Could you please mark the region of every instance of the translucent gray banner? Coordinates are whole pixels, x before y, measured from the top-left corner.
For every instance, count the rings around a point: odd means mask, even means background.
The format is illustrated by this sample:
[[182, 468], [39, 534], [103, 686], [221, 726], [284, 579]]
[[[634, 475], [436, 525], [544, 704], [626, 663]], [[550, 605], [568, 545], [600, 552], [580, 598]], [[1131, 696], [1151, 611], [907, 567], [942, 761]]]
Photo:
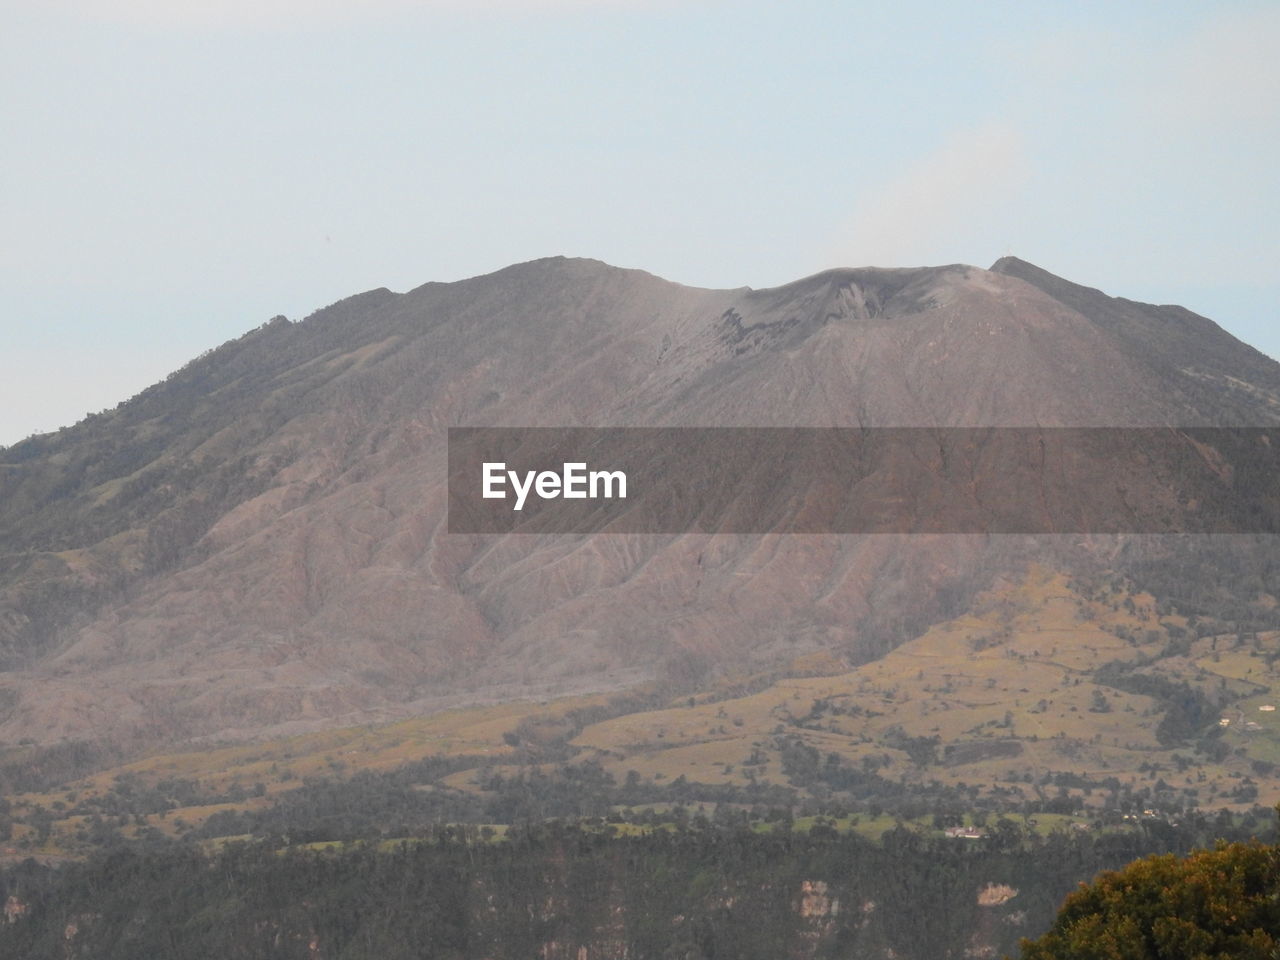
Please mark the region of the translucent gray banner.
[[465, 428], [448, 430], [448, 530], [453, 533], [1276, 533], [1280, 527], [1280, 428]]

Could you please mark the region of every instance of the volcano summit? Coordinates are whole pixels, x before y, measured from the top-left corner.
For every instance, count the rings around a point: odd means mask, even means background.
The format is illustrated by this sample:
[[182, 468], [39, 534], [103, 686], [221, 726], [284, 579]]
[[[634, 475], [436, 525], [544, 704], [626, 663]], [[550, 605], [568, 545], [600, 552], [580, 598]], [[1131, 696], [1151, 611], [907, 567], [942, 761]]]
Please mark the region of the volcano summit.
[[[1269, 427], [1280, 426], [1280, 365], [1188, 310], [1116, 299], [1006, 256], [989, 268], [833, 269], [775, 289], [702, 290], [589, 260], [548, 258], [455, 283], [429, 283], [401, 295], [379, 288], [335, 303], [294, 324], [280, 317], [210, 352], [115, 409], [0, 452], [0, 737], [9, 743], [104, 738], [142, 748], [199, 739], [243, 739], [412, 716], [457, 705], [621, 689], [656, 681], [680, 690], [820, 654], [850, 665], [868, 661], [969, 608], [975, 596], [1035, 562], [1072, 574], [1138, 550], [1134, 538], [910, 534], [865, 536], [685, 533], [510, 536], [447, 533], [446, 435], [450, 427], [830, 427], [834, 428]], [[1177, 516], [1195, 507], [1156, 487], [1124, 492]], [[1205, 448], [1198, 454], [1221, 479], [1248, 473], [1229, 451]], [[925, 504], [939, 497], [926, 466], [908, 493]]]

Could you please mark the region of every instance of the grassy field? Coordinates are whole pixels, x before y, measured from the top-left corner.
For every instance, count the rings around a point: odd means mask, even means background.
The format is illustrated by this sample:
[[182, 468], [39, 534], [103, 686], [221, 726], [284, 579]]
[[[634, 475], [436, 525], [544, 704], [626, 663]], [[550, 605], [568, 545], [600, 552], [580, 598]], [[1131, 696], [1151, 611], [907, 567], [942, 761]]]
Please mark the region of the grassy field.
[[[56, 815], [80, 798], [113, 791], [123, 778], [150, 785], [173, 778], [195, 781], [206, 796], [232, 791], [251, 794], [226, 803], [192, 805], [145, 818], [145, 824], [170, 834], [179, 820], [194, 826], [219, 810], [259, 807], [308, 778], [343, 778], [360, 771], [386, 771], [429, 757], [470, 758], [444, 781], [453, 788], [476, 791], [478, 769], [515, 771], [531, 760], [515, 731], [537, 729], [570, 734], [575, 761], [595, 760], [621, 782], [633, 771], [645, 780], [738, 784], [786, 784], [780, 744], [800, 742], [840, 761], [909, 785], [936, 782], [1044, 797], [1034, 782], [1055, 772], [1140, 786], [1157, 783], [1204, 807], [1243, 806], [1238, 790], [1252, 778], [1260, 804], [1280, 802], [1280, 785], [1268, 767], [1280, 764], [1280, 712], [1258, 709], [1276, 704], [1280, 635], [1201, 637], [1186, 634], [1186, 620], [1158, 616], [1152, 597], [1116, 593], [1090, 600], [1054, 571], [1034, 568], [1022, 582], [999, 584], [965, 616], [938, 625], [874, 662], [852, 668], [829, 654], [808, 657], [752, 694], [732, 696], [742, 678], [664, 706], [607, 719], [578, 729], [563, 721], [571, 710], [605, 704], [605, 697], [584, 697], [546, 703], [523, 702], [456, 710], [385, 725], [338, 729], [273, 741], [149, 757], [46, 793], [13, 797], [16, 843], [30, 834], [24, 818], [37, 806], [53, 812], [55, 823], [45, 848], [55, 850], [83, 824], [76, 818]], [[1214, 702], [1207, 726], [1220, 744], [1210, 756], [1188, 746], [1163, 744], [1158, 734], [1167, 703], [1105, 683], [1098, 670], [1125, 664], [1132, 675], [1182, 685]], [[912, 755], [911, 744], [936, 738], [931, 760]]]

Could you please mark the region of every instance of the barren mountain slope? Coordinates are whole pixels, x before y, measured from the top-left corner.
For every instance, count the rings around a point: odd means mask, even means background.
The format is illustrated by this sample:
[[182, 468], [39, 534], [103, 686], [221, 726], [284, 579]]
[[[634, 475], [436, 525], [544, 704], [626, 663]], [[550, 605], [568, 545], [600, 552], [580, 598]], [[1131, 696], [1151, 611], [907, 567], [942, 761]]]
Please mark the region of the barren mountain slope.
[[[295, 325], [279, 319], [207, 355], [115, 410], [0, 452], [0, 634], [10, 667], [1, 690], [3, 740], [101, 736], [150, 742], [204, 736], [254, 736], [321, 724], [401, 716], [459, 702], [617, 687], [656, 675], [678, 684], [823, 647], [856, 661], [911, 638], [1002, 570], [1045, 547], [1031, 538], [747, 536], [471, 537], [445, 534], [444, 431], [451, 425], [1269, 425], [1280, 421], [1280, 367], [1200, 317], [1111, 299], [1006, 258], [992, 272], [970, 267], [831, 271], [772, 290], [701, 291], [592, 261], [553, 258], [452, 284], [429, 284], [402, 295], [376, 290], [338, 303]], [[1059, 544], [1073, 555], [1113, 546]]]

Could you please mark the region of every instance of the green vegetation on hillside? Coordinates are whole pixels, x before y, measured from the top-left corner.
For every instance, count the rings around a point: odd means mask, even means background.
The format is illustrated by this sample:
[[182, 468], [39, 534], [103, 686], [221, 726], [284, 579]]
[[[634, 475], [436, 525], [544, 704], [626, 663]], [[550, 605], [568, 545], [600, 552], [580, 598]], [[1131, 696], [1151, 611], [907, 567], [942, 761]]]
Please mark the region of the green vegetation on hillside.
[[37, 957], [224, 959], [333, 957], [345, 960], [480, 960], [655, 958], [774, 960], [778, 957], [896, 956], [904, 960], [943, 960], [1012, 950], [1020, 937], [1046, 928], [1063, 896], [1081, 880], [1152, 851], [1202, 844], [1214, 825], [1100, 834], [1058, 830], [1043, 836], [1004, 820], [981, 840], [956, 839], [895, 826], [873, 840], [821, 820], [761, 825], [673, 811], [660, 829], [637, 830], [606, 821], [552, 822], [497, 832], [441, 825], [403, 842], [307, 846], [230, 842], [213, 854], [182, 844], [118, 850], [51, 869], [29, 860], [0, 875], [0, 900], [9, 902], [14, 921], [0, 926], [0, 956]]
[[404, 835], [438, 822], [515, 823], [555, 816], [602, 816], [619, 807], [682, 802], [794, 808], [795, 812], [952, 818], [972, 815], [1070, 816], [1090, 830], [1116, 826], [1138, 817], [1176, 821], [1197, 810], [1245, 810], [1280, 800], [1280, 710], [1280, 633], [1225, 633], [1231, 624], [1172, 614], [1122, 580], [1076, 580], [1035, 568], [1024, 579], [983, 593], [971, 612], [939, 625], [872, 662], [853, 667], [826, 653], [795, 658], [787, 670], [722, 680], [674, 698], [652, 687], [624, 693], [459, 709], [387, 724], [352, 727], [183, 753], [160, 753], [124, 764], [118, 749], [82, 744], [17, 747], [0, 757], [0, 793], [9, 801], [1, 823], [17, 852], [83, 853], [104, 843], [163, 836], [306, 835], [319, 839]]

